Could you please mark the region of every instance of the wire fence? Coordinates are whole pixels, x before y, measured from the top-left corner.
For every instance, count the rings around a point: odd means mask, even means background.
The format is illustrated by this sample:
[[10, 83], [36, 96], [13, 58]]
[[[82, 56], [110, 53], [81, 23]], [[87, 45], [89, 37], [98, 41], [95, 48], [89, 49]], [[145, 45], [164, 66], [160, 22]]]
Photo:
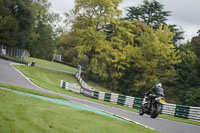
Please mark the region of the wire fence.
[[21, 59], [22, 60], [28, 62], [28, 58], [30, 55], [28, 51], [24, 49], [15, 47], [9, 47], [5, 45], [0, 44], [0, 54], [6, 56], [8, 56]]

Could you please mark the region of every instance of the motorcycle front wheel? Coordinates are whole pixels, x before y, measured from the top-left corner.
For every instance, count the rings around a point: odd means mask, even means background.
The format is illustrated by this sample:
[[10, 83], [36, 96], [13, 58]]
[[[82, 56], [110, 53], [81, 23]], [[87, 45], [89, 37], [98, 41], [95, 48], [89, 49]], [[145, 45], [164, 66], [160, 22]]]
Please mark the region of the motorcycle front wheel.
[[155, 103], [155, 109], [150, 115], [151, 118], [155, 118], [160, 114], [161, 108], [161, 104], [157, 103], [156, 105]]
[[141, 116], [145, 113], [144, 110], [144, 105], [142, 105], [139, 111], [139, 115]]

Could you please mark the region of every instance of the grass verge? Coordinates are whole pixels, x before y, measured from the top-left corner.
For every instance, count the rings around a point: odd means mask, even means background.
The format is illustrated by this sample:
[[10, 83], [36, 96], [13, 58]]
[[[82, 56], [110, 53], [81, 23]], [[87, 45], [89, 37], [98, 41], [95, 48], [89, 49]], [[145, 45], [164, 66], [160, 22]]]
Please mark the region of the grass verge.
[[[55, 68], [66, 70], [74, 72], [77, 72], [77, 69], [73, 67], [72, 67], [62, 64], [55, 62], [53, 62], [45, 60], [35, 58], [29, 57], [28, 60], [28, 62], [33, 62], [31, 61], [35, 60], [37, 64], [45, 66], [49, 66]], [[87, 81], [87, 84], [92, 87], [99, 91], [110, 93], [112, 92], [112, 91], [105, 88], [100, 85], [95, 83], [91, 81]]]
[[77, 68], [76, 68], [62, 64], [55, 62], [53, 62], [45, 60], [35, 58], [29, 57], [28, 60], [28, 62], [32, 62], [34, 59], [36, 62], [36, 64], [43, 65], [43, 66], [47, 66], [60, 69], [66, 70], [74, 72], [77, 72]]
[[[125, 106], [122, 106], [108, 102], [104, 101], [102, 101], [86, 97], [82, 95], [74, 93], [70, 91], [67, 91], [61, 88], [60, 89], [59, 83], [60, 85], [60, 80], [64, 80], [68, 82], [74, 83], [78, 83], [77, 82], [73, 75], [68, 74], [64, 73], [41, 68], [24, 66], [14, 66], [28, 77], [35, 83], [43, 88], [48, 89], [54, 91], [72, 96], [77, 97], [91, 101], [119, 108], [129, 110], [129, 111], [138, 112], [138, 110], [136, 109], [129, 108]], [[200, 122], [198, 122], [191, 120], [185, 119], [167, 115], [159, 115], [160, 118], [162, 118], [170, 120], [192, 124], [200, 126]]]
[[159, 115], [159, 118], [167, 119], [170, 120], [184, 123], [191, 124], [195, 125], [200, 126], [200, 122], [199, 122], [192, 120], [181, 118], [167, 115], [161, 114], [163, 115]]
[[43, 96], [51, 98], [59, 99], [64, 100], [68, 100], [60, 96], [46, 93], [41, 92], [34, 90], [24, 88], [12, 85], [11, 85], [0, 83], [0, 87], [5, 88], [12, 89], [12, 90], [24, 92], [33, 94], [41, 96]]
[[119, 133], [123, 132], [130, 133], [158, 133], [158, 131], [151, 130], [135, 124], [133, 123], [125, 122], [117, 120], [104, 116], [89, 112], [85, 111], [76, 110], [65, 106], [52, 103], [33, 98], [21, 96], [8, 91], [0, 90], [0, 132], [2, 132], [29, 133], [39, 132], [46, 133], [67, 133], [65, 132], [74, 133], [100, 133], [104, 132], [115, 133]]

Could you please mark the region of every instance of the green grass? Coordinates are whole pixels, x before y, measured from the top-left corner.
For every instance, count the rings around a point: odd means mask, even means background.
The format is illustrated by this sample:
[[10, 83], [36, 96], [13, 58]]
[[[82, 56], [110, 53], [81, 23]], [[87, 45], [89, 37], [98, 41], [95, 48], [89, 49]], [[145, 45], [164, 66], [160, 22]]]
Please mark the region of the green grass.
[[159, 115], [159, 118], [167, 119], [170, 120], [180, 122], [191, 124], [195, 125], [200, 126], [200, 122], [195, 121], [183, 118], [175, 117], [167, 115], [161, 114], [163, 115]]
[[[55, 68], [62, 69], [70, 71], [77, 72], [77, 69], [76, 68], [65, 65], [58, 63], [45, 60], [35, 58], [29, 57], [28, 60], [28, 62], [33, 62], [31, 61], [35, 60], [37, 64], [45, 66], [49, 66]], [[112, 91], [109, 90], [102, 86], [95, 83], [91, 81], [88, 81], [87, 84], [93, 88], [94, 88], [99, 91], [111, 93]]]
[[99, 91], [103, 92], [112, 93], [112, 91], [108, 89], [107, 89], [104, 87], [103, 87], [100, 85], [91, 81], [86, 81], [88, 85], [92, 87], [93, 88], [94, 88]]
[[64, 90], [64, 89], [60, 87], [60, 80], [63, 80], [72, 83], [76, 83], [78, 84], [77, 80], [75, 79], [74, 75], [54, 71], [42, 68], [36, 67], [24, 66], [26, 65], [22, 66], [15, 65], [14, 67], [18, 69], [19, 70], [33, 82], [43, 88], [57, 92], [80, 98], [103, 104], [105, 104], [111, 106], [120, 108], [125, 109], [132, 111], [137, 111], [136, 109], [132, 109], [127, 107], [114, 104], [113, 104], [109, 102], [102, 101], [90, 98], [84, 96], [70, 91]]
[[[31, 78], [32, 81], [38, 85], [46, 89], [52, 90], [58, 92], [72, 96], [77, 97], [95, 102], [107, 105], [114, 107], [125, 109], [131, 111], [138, 112], [138, 110], [134, 109], [124, 106], [122, 106], [108, 102], [103, 101], [90, 98], [84, 96], [79, 94], [74, 93], [70, 91], [67, 91], [61, 88], [60, 89], [59, 83], [60, 85], [60, 80], [63, 80], [72, 83], [77, 83], [77, 82], [73, 75], [68, 74], [45, 69], [41, 68], [24, 66], [14, 66], [28, 77]], [[172, 116], [164, 115], [159, 115], [160, 118], [162, 118], [176, 121], [181, 122], [197, 125], [200, 125], [200, 123], [198, 122], [186, 119], [184, 119]]]
[[33, 98], [17, 95], [17, 94], [3, 90], [0, 90], [0, 132], [3, 133], [33, 133], [37, 132], [48, 133], [106, 133], [104, 132], [113, 133], [158, 133], [158, 131], [151, 130], [135, 124], [133, 123], [120, 121], [112, 118], [85, 111], [81, 111], [70, 108], [65, 106], [52, 103]]
[[52, 94], [41, 92], [34, 90], [29, 89], [16, 86], [12, 85], [11, 85], [0, 83], [0, 87], [4, 88], [8, 88], [13, 90], [18, 91], [29, 93], [41, 96], [43, 96], [51, 98], [59, 99], [64, 100], [68, 100], [60, 96]]
[[77, 72], [77, 69], [73, 67], [72, 67], [62, 64], [55, 62], [53, 62], [45, 60], [34, 58], [30, 57], [29, 56], [28, 61], [30, 64], [34, 59], [36, 62], [36, 64], [43, 65], [43, 66], [47, 66], [60, 69], [66, 70], [74, 72]]

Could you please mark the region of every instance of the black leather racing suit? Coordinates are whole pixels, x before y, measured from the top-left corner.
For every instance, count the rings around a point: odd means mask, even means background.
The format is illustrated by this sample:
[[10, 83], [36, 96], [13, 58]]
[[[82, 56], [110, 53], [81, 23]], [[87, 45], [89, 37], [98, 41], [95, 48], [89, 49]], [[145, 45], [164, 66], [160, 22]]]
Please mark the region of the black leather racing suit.
[[163, 96], [164, 98], [164, 91], [162, 87], [157, 87], [155, 86], [145, 94], [148, 96], [149, 94], [153, 94], [157, 96]]
[[152, 97], [150, 97], [150, 94], [152, 94], [156, 96], [156, 97], [160, 96], [164, 97], [165, 95], [164, 96], [164, 91], [162, 87], [159, 87], [155, 86], [147, 92], [146, 95], [147, 96], [150, 103], [148, 106], [149, 107], [151, 107], [152, 99]]

